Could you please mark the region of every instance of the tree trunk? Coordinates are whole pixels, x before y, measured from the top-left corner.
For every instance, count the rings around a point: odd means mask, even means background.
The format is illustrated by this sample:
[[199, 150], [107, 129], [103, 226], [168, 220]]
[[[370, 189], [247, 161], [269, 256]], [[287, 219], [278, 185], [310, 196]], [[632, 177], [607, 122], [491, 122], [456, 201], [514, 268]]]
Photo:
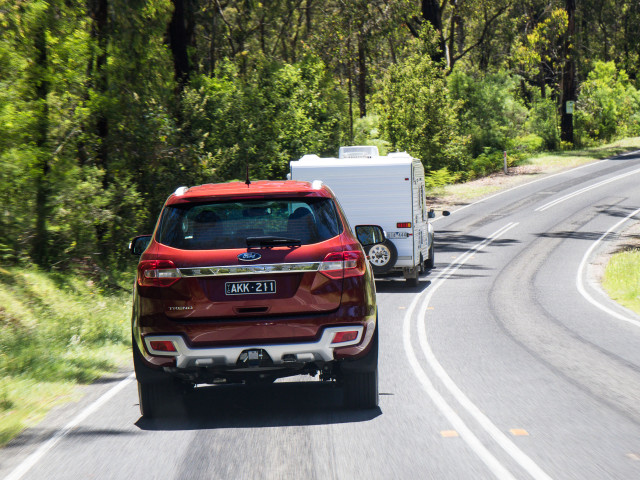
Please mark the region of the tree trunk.
[[353, 112], [353, 95], [352, 78], [353, 74], [352, 71], [352, 67], [351, 36], [349, 36], [347, 42], [347, 52], [348, 56], [347, 69], [348, 93], [349, 119], [349, 144], [353, 144], [354, 135]]
[[438, 51], [432, 55], [432, 60], [437, 63], [442, 62], [445, 58], [445, 48], [446, 50], [445, 40], [443, 34], [442, 13], [442, 9], [437, 0], [422, 0], [421, 5], [421, 14], [423, 19], [432, 25], [438, 36]]
[[191, 70], [191, 67], [188, 55], [188, 49], [189, 41], [187, 27], [187, 18], [185, 4], [187, 0], [172, 0], [172, 4], [174, 5], [174, 9], [168, 30], [170, 47], [173, 59], [175, 78], [178, 83], [178, 87], [181, 92], [188, 81]]
[[[89, 0], [89, 10], [92, 20], [91, 33], [94, 41], [97, 46], [97, 52], [95, 58], [94, 70], [91, 73], [94, 80], [94, 87], [97, 93], [102, 96], [107, 94], [108, 88], [108, 76], [107, 71], [108, 49], [108, 0]], [[109, 125], [106, 113], [102, 109], [96, 112], [95, 123], [96, 134], [99, 140], [99, 144], [97, 153], [96, 164], [106, 172], [103, 178], [103, 187], [107, 188], [108, 180], [108, 143]]]
[[39, 165], [36, 180], [36, 207], [35, 236], [33, 246], [33, 257], [36, 264], [43, 267], [48, 266], [49, 256], [48, 246], [49, 242], [47, 226], [47, 221], [50, 210], [49, 201], [50, 192], [49, 181], [50, 164], [48, 138], [49, 119], [48, 98], [50, 86], [47, 80], [48, 60], [48, 54], [46, 38], [47, 30], [47, 23], [50, 7], [44, 12], [44, 16], [34, 35], [34, 43], [36, 51], [36, 56], [35, 95], [38, 105], [38, 117], [35, 138]]
[[[92, 20], [91, 32], [94, 41], [97, 45], [97, 50], [93, 75], [95, 91], [102, 97], [108, 96], [108, 73], [107, 69], [109, 38], [109, 0], [89, 0], [89, 10]], [[111, 181], [109, 166], [109, 121], [107, 113], [102, 106], [95, 113], [95, 131], [99, 142], [95, 162], [97, 166], [103, 170], [102, 184], [103, 190], [107, 189]], [[109, 253], [104, 241], [108, 231], [107, 226], [99, 223], [95, 227], [98, 246], [101, 255], [105, 256]]]
[[576, 81], [575, 77], [576, 69], [574, 54], [575, 50], [572, 44], [574, 40], [575, 28], [575, 0], [566, 0], [566, 9], [568, 16], [568, 23], [564, 49], [565, 53], [565, 61], [562, 78], [561, 121], [561, 140], [573, 144], [574, 140], [573, 127], [573, 113], [567, 113], [567, 102], [571, 101], [575, 103], [576, 95]]
[[366, 108], [366, 89], [367, 73], [366, 50], [366, 42], [362, 33], [358, 37], [358, 91], [359, 113], [361, 118], [366, 116], [367, 113]]

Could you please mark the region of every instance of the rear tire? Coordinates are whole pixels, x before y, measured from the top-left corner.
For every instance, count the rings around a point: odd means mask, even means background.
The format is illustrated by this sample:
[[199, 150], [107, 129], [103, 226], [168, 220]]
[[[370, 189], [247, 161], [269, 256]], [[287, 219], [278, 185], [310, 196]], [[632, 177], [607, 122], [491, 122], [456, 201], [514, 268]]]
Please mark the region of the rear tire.
[[430, 269], [434, 268], [435, 264], [434, 251], [434, 243], [433, 238], [429, 249], [429, 258], [426, 260], [425, 265], [426, 269]]
[[350, 373], [344, 376], [343, 380], [344, 384], [344, 403], [347, 408], [370, 409], [378, 407], [378, 369], [376, 365], [375, 371], [365, 372]]
[[175, 413], [180, 410], [183, 391], [186, 390], [186, 386], [161, 370], [151, 368], [146, 365], [138, 348], [135, 338], [132, 338], [132, 343], [134, 370], [136, 374], [138, 389], [139, 406], [141, 415], [146, 419], [156, 418], [170, 415]]
[[419, 271], [417, 271], [415, 275], [417, 276], [413, 277], [406, 278], [406, 285], [409, 287], [417, 287], [419, 284]]
[[140, 412], [142, 416], [147, 419], [155, 418], [165, 416], [169, 413], [170, 409], [167, 404], [167, 400], [174, 396], [175, 392], [171, 391], [169, 394], [168, 390], [172, 390], [173, 385], [167, 382], [142, 383], [138, 381], [138, 392]]
[[362, 370], [355, 370], [349, 369], [343, 372], [341, 381], [342, 382], [344, 397], [344, 404], [346, 408], [367, 409], [377, 408], [379, 403], [378, 382], [378, 326], [376, 325], [371, 349], [364, 358], [359, 360], [363, 365], [367, 365], [367, 368]]

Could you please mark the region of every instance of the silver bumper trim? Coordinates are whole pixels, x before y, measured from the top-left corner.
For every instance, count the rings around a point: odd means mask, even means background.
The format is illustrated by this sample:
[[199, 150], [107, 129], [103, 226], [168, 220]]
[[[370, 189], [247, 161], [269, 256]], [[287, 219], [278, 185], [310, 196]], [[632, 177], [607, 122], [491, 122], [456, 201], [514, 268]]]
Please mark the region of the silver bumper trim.
[[[301, 363], [317, 361], [334, 361], [333, 352], [335, 348], [357, 345], [362, 339], [364, 326], [352, 326], [330, 327], [324, 330], [321, 338], [316, 342], [281, 344], [276, 345], [260, 344], [224, 347], [202, 348], [189, 348], [181, 335], [153, 335], [144, 337], [146, 348], [152, 355], [176, 357], [176, 368], [218, 366], [235, 366], [241, 353], [246, 350], [262, 349], [266, 351], [276, 366], [285, 366], [294, 358]], [[151, 348], [150, 341], [172, 341], [177, 351], [175, 352], [158, 351]], [[335, 333], [354, 330], [358, 331], [356, 339], [339, 343], [332, 343]]]

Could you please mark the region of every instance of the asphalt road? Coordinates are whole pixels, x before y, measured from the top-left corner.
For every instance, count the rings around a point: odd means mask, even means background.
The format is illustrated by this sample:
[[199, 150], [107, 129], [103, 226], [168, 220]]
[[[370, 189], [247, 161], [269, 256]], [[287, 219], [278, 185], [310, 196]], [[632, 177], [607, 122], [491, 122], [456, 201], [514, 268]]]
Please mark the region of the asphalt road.
[[372, 411], [349, 411], [341, 408], [341, 391], [328, 385], [297, 378], [265, 387], [202, 387], [197, 390], [192, 405], [169, 420], [145, 421], [139, 415], [135, 382], [126, 371], [87, 388], [82, 400], [59, 408], [0, 452], [0, 479], [125, 479], [135, 477], [171, 479], [257, 478], [362, 479], [428, 478], [437, 479], [640, 479], [640, 317], [612, 303], [592, 281], [589, 264], [600, 252], [615, 240], [616, 234], [640, 218], [640, 153], [634, 153], [545, 177], [466, 206], [436, 221], [436, 269], [422, 277], [418, 288], [408, 289], [399, 276], [377, 279], [380, 320], [380, 408]]

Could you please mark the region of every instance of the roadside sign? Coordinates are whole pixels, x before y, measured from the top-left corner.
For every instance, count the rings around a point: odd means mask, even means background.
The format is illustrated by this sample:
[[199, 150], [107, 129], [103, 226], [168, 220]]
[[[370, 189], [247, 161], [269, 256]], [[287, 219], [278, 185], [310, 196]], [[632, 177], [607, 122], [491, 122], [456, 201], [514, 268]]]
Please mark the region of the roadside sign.
[[574, 112], [575, 102], [573, 101], [567, 101], [566, 104], [566, 113], [569, 114], [573, 114]]

